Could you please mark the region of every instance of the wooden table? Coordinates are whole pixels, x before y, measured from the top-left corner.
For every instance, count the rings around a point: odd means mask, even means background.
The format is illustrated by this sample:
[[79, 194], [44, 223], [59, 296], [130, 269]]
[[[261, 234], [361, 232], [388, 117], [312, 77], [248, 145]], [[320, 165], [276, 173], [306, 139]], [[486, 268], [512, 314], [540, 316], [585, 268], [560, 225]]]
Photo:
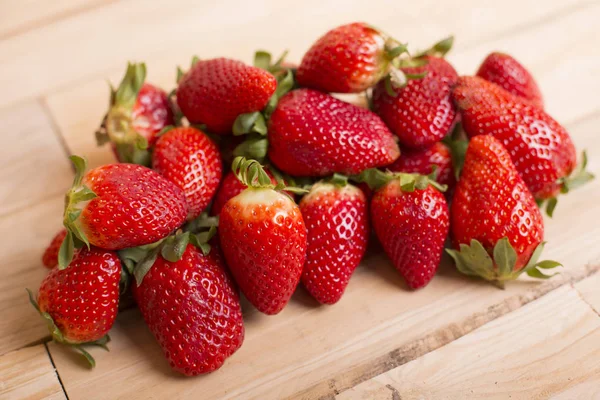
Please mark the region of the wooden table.
[[511, 53], [531, 69], [541, 86], [549, 112], [569, 129], [579, 149], [588, 148], [591, 170], [600, 176], [600, 47], [600, 1], [550, 0], [460, 1], [384, 1], [310, 0], [290, 2], [265, 0], [243, 1], [190, 1], [34, 0], [22, 1], [0, 0], [0, 124], [2, 128], [0, 210], [1, 259], [0, 278], [0, 398], [107, 399], [209, 399], [286, 398], [388, 399], [541, 398], [581, 399], [600, 398], [600, 236], [600, 185], [597, 181], [561, 199], [553, 220], [546, 220], [547, 258], [561, 260], [566, 267], [561, 275], [543, 283], [522, 279], [503, 290], [459, 276], [445, 260], [438, 275], [426, 289], [411, 293], [385, 258], [374, 251], [357, 271], [342, 302], [332, 307], [318, 307], [301, 288], [281, 315], [269, 318], [245, 306], [247, 334], [244, 346], [217, 372], [208, 376], [184, 379], [172, 373], [136, 310], [124, 311], [112, 332], [111, 352], [92, 350], [99, 366], [88, 371], [74, 353], [49, 342], [47, 329], [27, 302], [25, 287], [36, 289], [46, 271], [40, 264], [41, 252], [60, 225], [63, 194], [73, 176], [66, 156], [73, 153], [87, 156], [93, 166], [113, 161], [109, 150], [94, 145], [93, 131], [107, 107], [107, 78], [117, 83], [127, 60], [148, 62], [150, 81], [171, 89], [177, 64], [187, 66], [193, 54], [206, 58], [222, 55], [249, 61], [258, 47], [278, 53], [289, 47], [291, 60], [297, 60], [317, 36], [340, 23], [365, 20], [420, 49], [451, 32], [457, 36], [456, 45], [449, 58], [461, 74], [472, 73], [486, 54], [496, 49]]

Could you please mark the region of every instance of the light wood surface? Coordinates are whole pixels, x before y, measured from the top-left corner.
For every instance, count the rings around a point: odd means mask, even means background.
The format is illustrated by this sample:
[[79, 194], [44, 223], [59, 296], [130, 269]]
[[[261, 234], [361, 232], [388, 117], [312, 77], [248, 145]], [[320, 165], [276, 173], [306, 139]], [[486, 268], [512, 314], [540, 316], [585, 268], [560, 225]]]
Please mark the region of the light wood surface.
[[442, 348], [363, 383], [337, 396], [335, 400], [389, 400], [395, 394], [402, 399], [505, 399], [509, 397], [513, 400], [543, 398], [563, 394], [563, 398], [580, 399], [590, 399], [600, 397], [600, 318], [581, 298], [575, 289], [565, 286], [525, 306], [486, 325]]
[[43, 399], [54, 400], [67, 399], [62, 389], [55, 370], [47, 353], [44, 345], [38, 345], [25, 348], [0, 356], [0, 398], [6, 400], [19, 400], [26, 399], [30, 400]]
[[[0, 150], [0, 230], [2, 237], [2, 268], [0, 272], [0, 364], [26, 367], [30, 348], [47, 357], [45, 346], [23, 347], [48, 338], [48, 331], [26, 299], [24, 287], [36, 288], [46, 272], [39, 261], [43, 250], [59, 226], [64, 190], [73, 178], [66, 156], [72, 153], [85, 155], [93, 166], [114, 161], [108, 148], [96, 148], [92, 132], [106, 111], [108, 88], [106, 81], [118, 82], [127, 60], [148, 61], [149, 80], [169, 90], [174, 85], [175, 65], [187, 66], [193, 54], [206, 58], [221, 55], [250, 61], [254, 50], [262, 47], [276, 54], [289, 47], [291, 60], [297, 61], [318, 35], [339, 24], [356, 20], [365, 20], [420, 49], [450, 33], [456, 34], [456, 46], [448, 57], [461, 74], [473, 73], [487, 53], [497, 49], [514, 55], [530, 68], [541, 86], [549, 112], [569, 129], [579, 149], [588, 148], [591, 170], [600, 176], [600, 103], [596, 100], [600, 87], [600, 53], [595, 40], [600, 34], [600, 2], [587, 0], [561, 1], [508, 0], [503, 2], [468, 0], [460, 4], [431, 0], [421, 2], [322, 0], [290, 2], [272, 0], [207, 2], [187, 1], [164, 2], [135, 0], [23, 1], [0, 0], [0, 125], [8, 141]], [[592, 361], [577, 354], [580, 339], [595, 355], [600, 345], [599, 335], [577, 336], [593, 325], [600, 306], [598, 274], [585, 279], [600, 267], [600, 201], [600, 185], [597, 181], [561, 199], [553, 220], [546, 220], [547, 257], [562, 261], [566, 267], [560, 276], [542, 284], [524, 279], [503, 291], [460, 276], [446, 262], [430, 286], [418, 292], [410, 292], [385, 258], [373, 251], [354, 276], [343, 300], [334, 307], [318, 307], [301, 288], [281, 316], [267, 317], [244, 305], [248, 333], [243, 347], [217, 373], [188, 380], [172, 374], [136, 310], [126, 311], [115, 326], [110, 352], [92, 350], [99, 363], [94, 372], [86, 369], [75, 354], [50, 342], [48, 348], [70, 399], [119, 398], [201, 398], [331, 398], [376, 376], [386, 376], [421, 360], [444, 360], [460, 340], [475, 344], [482, 330], [490, 342], [507, 343], [506, 330], [522, 329], [516, 319], [525, 318], [524, 330], [552, 326], [556, 328], [546, 339], [563, 347], [549, 354], [554, 364]], [[538, 352], [514, 352], [511, 357], [485, 349], [495, 361], [488, 368], [508, 376], [527, 365], [539, 365], [538, 355], [553, 351], [546, 341], [531, 342]], [[563, 398], [584, 398], [597, 383], [584, 369], [575, 369], [570, 377], [577, 382], [545, 394], [543, 385], [528, 387], [542, 399], [552, 393]], [[0, 387], [15, 398], [44, 392], [49, 380], [17, 381], [5, 378], [10, 370], [0, 368]], [[559, 297], [573, 314], [564, 321], [552, 313], [534, 318], [531, 309], [560, 307]], [[453, 382], [455, 393], [467, 393], [461, 377], [438, 365], [440, 382]], [[482, 386], [486, 393], [506, 394], [512, 387]], [[457, 358], [464, 372], [469, 371], [472, 353]], [[557, 383], [569, 377], [553, 370]]]

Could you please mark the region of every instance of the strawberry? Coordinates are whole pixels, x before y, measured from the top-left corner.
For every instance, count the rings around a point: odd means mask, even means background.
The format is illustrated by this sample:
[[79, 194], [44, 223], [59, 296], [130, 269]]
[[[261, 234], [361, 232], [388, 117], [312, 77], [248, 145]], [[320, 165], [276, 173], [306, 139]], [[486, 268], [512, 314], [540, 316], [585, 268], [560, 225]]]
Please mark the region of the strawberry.
[[370, 111], [342, 101], [323, 93], [308, 89], [300, 89], [289, 92], [281, 98], [269, 121], [268, 128], [269, 149], [268, 154], [274, 165], [284, 172], [296, 176], [325, 176], [333, 173], [356, 174], [367, 168], [387, 166], [397, 159], [400, 153], [392, 134], [379, 117]]
[[119, 162], [134, 163], [150, 166], [150, 154], [148, 150], [156, 143], [158, 133], [167, 126], [174, 124], [173, 111], [167, 95], [162, 89], [148, 83], [144, 83], [146, 75], [146, 64], [128, 64], [126, 72], [117, 90], [111, 89], [111, 94], [108, 112], [100, 128], [96, 134], [99, 145], [110, 142]]
[[390, 171], [397, 172], [415, 173], [423, 175], [431, 174], [435, 167], [436, 173], [436, 181], [441, 184], [448, 186], [449, 191], [453, 188], [456, 182], [454, 175], [451, 154], [449, 148], [441, 142], [437, 142], [431, 147], [419, 150], [406, 149], [402, 151], [402, 156], [391, 165], [387, 167]]
[[222, 174], [221, 160], [218, 147], [212, 140], [201, 131], [192, 127], [179, 127], [168, 131], [157, 141], [153, 155], [153, 169], [182, 189], [185, 194], [189, 210], [188, 219], [193, 219], [200, 215], [207, 206], [217, 190]]
[[299, 85], [325, 92], [354, 93], [363, 91], [374, 85], [389, 73], [392, 62], [399, 55], [406, 51], [406, 47], [400, 44], [386, 35], [365, 23], [357, 22], [338, 27], [328, 32], [314, 43], [304, 56], [298, 69], [296, 77]]
[[523, 271], [532, 277], [547, 278], [539, 269], [552, 268], [560, 264], [550, 261], [536, 262], [544, 246], [542, 241], [544, 232], [543, 219], [534, 199], [514, 165], [508, 152], [497, 139], [489, 135], [480, 135], [471, 139], [466, 154], [461, 177], [456, 188], [451, 209], [452, 242], [455, 250], [447, 250], [453, 258], [459, 271], [468, 275], [478, 276], [501, 285], [508, 280], [516, 279]]
[[527, 100], [532, 104], [543, 109], [543, 101], [541, 92], [535, 80], [528, 70], [515, 59], [509, 55], [498, 52], [493, 52], [487, 56], [479, 68], [476, 75], [488, 81], [496, 84], [511, 93], [517, 96]]
[[410, 288], [417, 289], [426, 286], [434, 276], [438, 268], [449, 228], [449, 216], [447, 204], [444, 195], [437, 189], [445, 189], [426, 176], [400, 173], [383, 175], [377, 171], [367, 170], [362, 175], [374, 173], [379, 179], [366, 178], [366, 181], [377, 190], [372, 198], [370, 207], [372, 226], [385, 251]]
[[339, 301], [344, 292], [352, 274], [360, 262], [366, 250], [369, 231], [368, 222], [368, 209], [366, 197], [358, 187], [348, 184], [343, 180], [335, 180], [331, 182], [321, 182], [314, 184], [309, 193], [305, 195], [299, 205], [307, 230], [307, 256], [302, 275], [302, 282], [313, 297], [322, 304], [333, 304]]
[[263, 109], [275, 91], [277, 83], [275, 77], [270, 73], [262, 69], [246, 65], [239, 61], [223, 58], [201, 60], [195, 63], [189, 71], [181, 78], [176, 92], [178, 105], [185, 116], [192, 124], [204, 124], [211, 133], [225, 134], [231, 133], [234, 121], [241, 114], [259, 111]]
[[68, 231], [59, 254], [59, 265], [66, 266], [71, 261], [74, 246], [79, 247], [85, 244], [111, 250], [116, 250], [153, 243], [168, 235], [180, 226], [185, 221], [188, 211], [183, 191], [156, 172], [143, 166], [132, 164], [111, 164], [95, 168], [85, 173], [86, 161], [78, 156], [70, 156], [77, 172], [72, 187], [67, 193], [65, 203], [64, 224]]
[[55, 268], [58, 264], [58, 256], [61, 245], [65, 238], [67, 234], [66, 229], [61, 229], [54, 237], [47, 248], [43, 254], [42, 259], [43, 265], [49, 269]]
[[85, 344], [92, 344], [104, 347], [109, 339], [107, 335], [117, 316], [119, 297], [119, 284], [121, 276], [121, 263], [117, 254], [113, 251], [92, 247], [88, 249], [82, 249], [65, 270], [61, 267], [52, 269], [40, 285], [36, 303], [31, 292], [29, 292], [31, 302], [46, 322], [53, 339], [57, 342], [73, 346], [83, 354], [93, 367], [95, 364], [94, 359], [80, 345]]
[[278, 191], [283, 185], [273, 185], [270, 178], [255, 160], [247, 161], [239, 156], [234, 162], [233, 169], [240, 180], [249, 187], [240, 194], [229, 200], [221, 210], [219, 226], [219, 237], [227, 263], [242, 292], [259, 311], [271, 315], [279, 313], [286, 305], [299, 282], [306, 257], [306, 228], [300, 210], [290, 197]]
[[173, 259], [167, 254], [154, 254], [155, 259], [147, 271], [135, 270], [137, 285], [132, 285], [135, 299], [146, 323], [160, 345], [172, 368], [185, 375], [190, 376], [211, 372], [221, 367], [225, 360], [243, 345], [244, 329], [238, 293], [233, 282], [226, 272], [224, 263], [217, 248], [213, 247], [205, 254], [193, 245], [184, 243], [180, 248], [182, 253], [173, 255]]
[[413, 62], [417, 65], [401, 68], [405, 74], [411, 76], [426, 74], [422, 79], [415, 79], [408, 81], [404, 87], [398, 88], [391, 86], [387, 80], [379, 82], [373, 89], [372, 108], [398, 137], [401, 145], [411, 148], [423, 148], [433, 145], [449, 133], [456, 119], [456, 109], [450, 98], [451, 87], [455, 84], [458, 76], [452, 65], [442, 58], [433, 56], [425, 56]]
[[512, 161], [535, 198], [548, 201], [550, 215], [556, 203], [556, 196], [560, 191], [565, 192], [590, 180], [593, 176], [585, 171], [585, 161], [581, 169], [571, 176], [568, 176], [575, 170], [576, 162], [575, 148], [567, 131], [544, 111], [513, 95], [496, 85], [478, 77], [461, 77], [453, 90], [453, 97], [461, 113], [463, 128], [470, 138], [479, 135], [492, 135], [502, 143], [511, 155]]
[[[219, 215], [224, 205], [232, 198], [236, 196], [245, 190], [247, 186], [239, 180], [234, 172], [230, 171], [223, 180], [215, 196], [211, 209], [211, 215]], [[270, 178], [273, 185], [277, 185], [278, 181], [270, 170], [266, 169], [265, 171]], [[287, 193], [290, 197], [294, 198], [292, 193]]]

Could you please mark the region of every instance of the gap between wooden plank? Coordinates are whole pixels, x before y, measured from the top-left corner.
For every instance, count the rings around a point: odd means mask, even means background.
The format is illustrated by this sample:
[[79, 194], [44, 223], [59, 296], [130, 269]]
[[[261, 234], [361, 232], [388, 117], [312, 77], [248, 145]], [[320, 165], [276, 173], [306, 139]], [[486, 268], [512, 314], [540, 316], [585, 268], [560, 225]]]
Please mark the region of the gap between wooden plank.
[[44, 347], [49, 359], [52, 366], [53, 367], [59, 383], [64, 394], [66, 399], [69, 400], [69, 397], [65, 387], [63, 383], [59, 372], [55, 364], [51, 354], [46, 343], [44, 343]]
[[593, 313], [594, 312], [599, 318], [600, 316], [600, 312], [597, 311], [594, 307], [586, 298], [581, 292], [575, 284], [576, 282], [571, 282], [570, 284], [582, 301], [590, 307]]
[[65, 153], [68, 158], [73, 154], [56, 120], [54, 115], [51, 110], [45, 98], [42, 97], [37, 100], [43, 111], [47, 116], [52, 130], [59, 142], [61, 147]]
[[567, 281], [556, 281], [550, 280], [539, 285], [528, 292], [514, 296], [489, 307], [485, 310], [474, 314], [459, 324], [452, 324], [437, 330], [421, 339], [407, 344], [382, 356], [346, 371], [340, 372], [337, 377], [320, 383], [306, 390], [293, 395], [289, 399], [304, 399], [308, 398], [335, 399], [336, 395], [374, 377], [422, 356], [444, 346], [482, 326], [527, 304], [564, 285], [571, 285], [584, 279], [600, 270], [600, 265], [589, 265], [571, 275]]

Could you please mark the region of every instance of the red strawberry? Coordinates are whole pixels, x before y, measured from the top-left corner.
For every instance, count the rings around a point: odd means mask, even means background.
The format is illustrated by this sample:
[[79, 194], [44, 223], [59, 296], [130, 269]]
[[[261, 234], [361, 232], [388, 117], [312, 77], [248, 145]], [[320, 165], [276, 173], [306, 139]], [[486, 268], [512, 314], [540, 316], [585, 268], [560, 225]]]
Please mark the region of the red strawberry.
[[177, 91], [177, 102], [183, 113], [192, 124], [205, 124], [210, 132], [222, 134], [227, 134], [231, 132], [234, 121], [239, 115], [262, 110], [275, 91], [277, 84], [275, 77], [265, 70], [247, 65], [239, 61], [223, 58], [207, 60], [200, 60], [181, 78]]
[[94, 367], [94, 359], [79, 345], [84, 344], [96, 344], [104, 347], [109, 339], [107, 335], [113, 324], [117, 315], [119, 299], [119, 284], [121, 276], [121, 262], [115, 252], [92, 247], [80, 251], [66, 269], [56, 268], [51, 270], [40, 286], [36, 303], [31, 292], [29, 292], [32, 303], [38, 310], [46, 322], [54, 340], [77, 348]]
[[577, 176], [569, 177], [576, 165], [575, 148], [568, 133], [561, 125], [540, 109], [513, 95], [496, 85], [477, 77], [461, 77], [453, 90], [453, 97], [462, 115], [462, 126], [470, 138], [479, 135], [492, 135], [504, 145], [510, 154], [513, 162], [528, 187], [537, 199], [547, 199], [555, 197], [561, 190], [565, 191], [590, 179], [592, 176], [582, 171]]
[[248, 161], [235, 159], [233, 169], [243, 182], [250, 185], [247, 189], [227, 202], [220, 213], [219, 236], [227, 263], [242, 291], [248, 299], [259, 311], [270, 315], [279, 313], [286, 305], [299, 282], [306, 257], [306, 228], [300, 210], [290, 197], [274, 189], [269, 177], [255, 160]]
[[222, 174], [221, 160], [218, 147], [212, 140], [201, 131], [192, 127], [178, 127], [167, 132], [157, 141], [153, 155], [153, 169], [182, 189], [185, 194], [189, 210], [188, 219], [193, 219], [200, 215], [207, 206], [217, 190]]
[[190, 244], [182, 248], [185, 250], [178, 261], [170, 261], [159, 255], [147, 273], [135, 276], [139, 285], [133, 285], [134, 296], [146, 323], [160, 345], [172, 368], [185, 375], [190, 376], [211, 372], [219, 368], [243, 343], [244, 331], [241, 308], [238, 294], [232, 281], [226, 273], [224, 263], [216, 247], [206, 255]]
[[400, 153], [392, 134], [378, 116], [370, 111], [342, 101], [323, 93], [307, 89], [299, 89], [291, 92], [282, 97], [270, 119], [268, 128], [269, 148], [268, 154], [272, 162], [281, 170], [291, 175], [300, 176], [325, 176], [333, 173], [356, 174], [367, 168], [387, 166], [397, 159]]
[[352, 93], [361, 92], [374, 85], [387, 74], [391, 66], [391, 61], [406, 50], [405, 47], [367, 24], [358, 22], [340, 26], [328, 32], [317, 41], [305, 54], [297, 71], [296, 77], [299, 85], [326, 92]]
[[449, 190], [453, 188], [456, 182], [453, 170], [451, 153], [448, 147], [441, 142], [437, 142], [431, 147], [420, 150], [403, 150], [401, 156], [391, 165], [387, 167], [390, 171], [397, 172], [415, 173], [423, 175], [428, 175], [432, 173], [434, 166], [436, 169], [437, 176], [436, 181], [441, 184], [447, 185]]
[[379, 188], [374, 195], [371, 202], [371, 214], [372, 226], [386, 253], [405, 280], [410, 288], [415, 289], [426, 286], [431, 280], [438, 269], [445, 241], [449, 228], [449, 216], [447, 204], [444, 195], [431, 185], [438, 185], [424, 176], [407, 174], [394, 174], [383, 180], [389, 181]]
[[165, 127], [174, 123], [173, 112], [167, 94], [161, 89], [148, 83], [144, 83], [147, 67], [143, 64], [128, 64], [126, 73], [117, 90], [111, 92], [110, 107], [101, 128], [97, 133], [98, 144], [102, 144], [108, 141], [112, 143], [113, 149], [119, 161], [144, 165], [150, 165], [150, 154], [147, 149], [153, 146], [157, 139], [157, 134]]
[[543, 109], [543, 102], [542, 95], [535, 80], [528, 70], [515, 59], [509, 55], [498, 52], [493, 52], [487, 56], [479, 68], [476, 75], [488, 81], [496, 84], [513, 94], [529, 101], [534, 105]]
[[488, 135], [481, 135], [473, 138], [468, 147], [461, 177], [456, 188], [451, 209], [451, 219], [453, 246], [457, 249], [448, 251], [455, 261], [458, 269], [465, 274], [479, 276], [490, 281], [495, 281], [501, 284], [505, 281], [515, 279], [523, 270], [533, 277], [546, 277], [536, 268], [549, 268], [559, 265], [553, 262], [535, 263], [543, 247], [542, 241], [544, 229], [542, 217], [534, 199], [512, 162], [509, 154], [499, 141]]
[[[248, 187], [239, 180], [234, 172], [230, 171], [223, 180], [216, 194], [212, 205], [211, 212], [212, 215], [219, 215], [224, 205], [232, 198], [236, 196], [245, 190]], [[273, 185], [277, 185], [278, 184], [277, 180], [267, 168], [265, 171], [269, 176]], [[293, 198], [293, 194], [289, 193], [288, 194]]]
[[71, 259], [75, 238], [80, 246], [84, 243], [111, 250], [116, 250], [153, 243], [165, 237], [182, 225], [187, 215], [188, 209], [183, 191], [156, 172], [140, 165], [130, 164], [111, 164], [95, 168], [84, 174], [86, 163], [84, 159], [73, 155], [71, 159], [77, 169], [73, 185], [67, 194], [64, 217], [64, 223], [68, 232], [60, 252], [64, 250], [64, 257], [59, 257], [59, 264], [66, 266]]
[[422, 79], [409, 80], [404, 88], [394, 88], [386, 81], [380, 81], [374, 89], [372, 101], [374, 110], [398, 137], [402, 145], [413, 148], [421, 148], [433, 145], [449, 133], [456, 119], [456, 109], [450, 98], [451, 87], [455, 84], [458, 76], [452, 65], [442, 58], [430, 56], [425, 56], [419, 60], [427, 63], [419, 66], [401, 68], [406, 75], [415, 75], [427, 73]]
[[369, 231], [368, 222], [368, 209], [366, 197], [357, 187], [343, 183], [332, 183], [320, 182], [312, 186], [311, 191], [300, 201], [300, 209], [307, 228], [307, 257], [302, 276], [303, 284], [315, 299], [324, 304], [333, 304], [339, 301], [344, 292], [352, 274], [360, 262], [366, 250]]
[[42, 258], [42, 262], [44, 266], [50, 269], [55, 268], [58, 264], [58, 256], [61, 245], [63, 241], [67, 234], [66, 229], [61, 229], [54, 237], [45, 251]]

